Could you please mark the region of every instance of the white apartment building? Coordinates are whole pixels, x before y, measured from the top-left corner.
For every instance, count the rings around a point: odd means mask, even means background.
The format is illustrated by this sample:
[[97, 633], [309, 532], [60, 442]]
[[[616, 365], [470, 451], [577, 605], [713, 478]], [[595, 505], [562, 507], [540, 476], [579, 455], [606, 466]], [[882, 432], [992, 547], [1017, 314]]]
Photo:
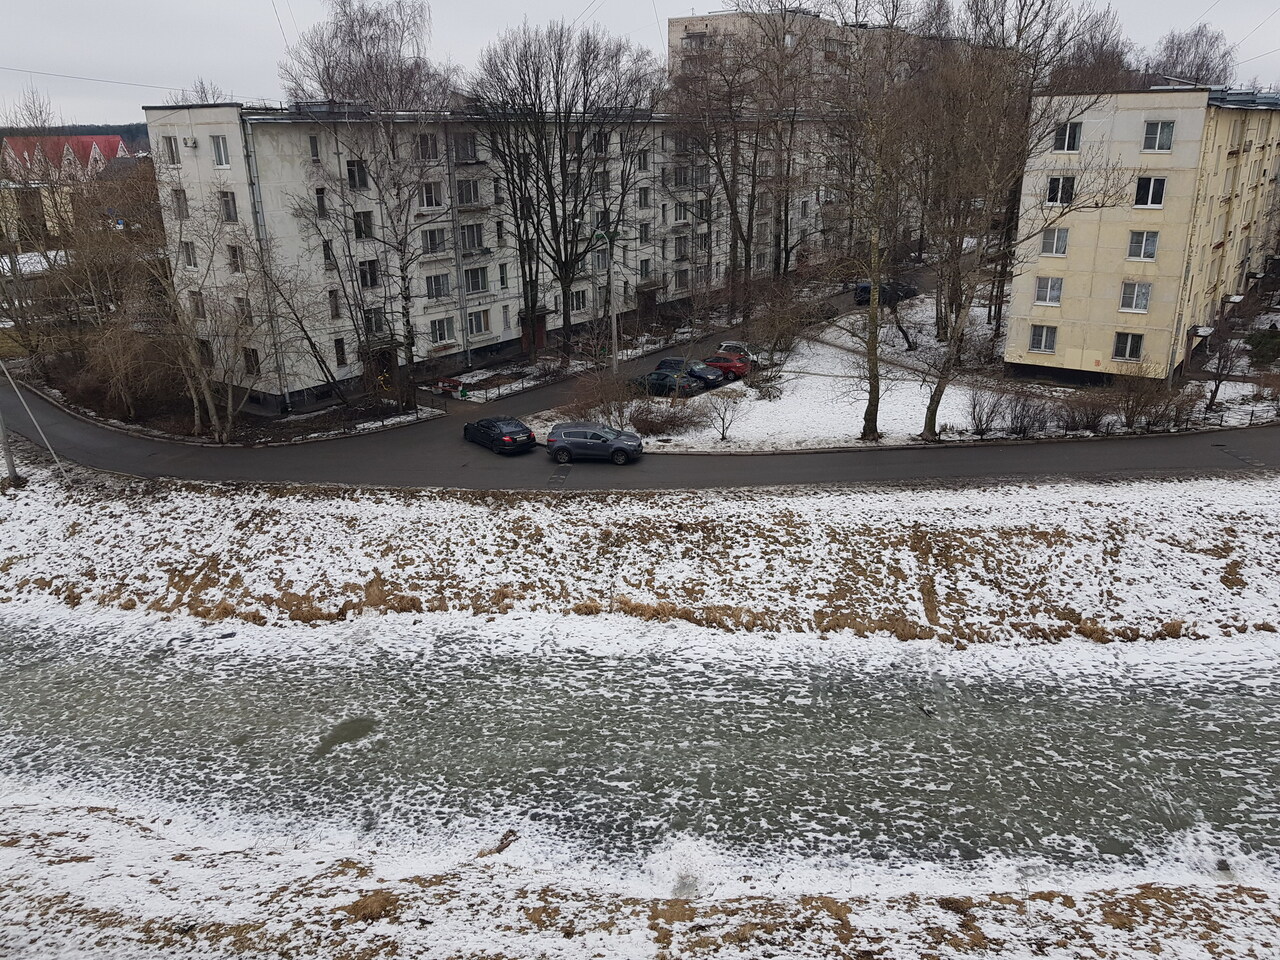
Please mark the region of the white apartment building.
[[[220, 379], [249, 393], [255, 408], [272, 411], [324, 402], [337, 389], [405, 369], [448, 373], [536, 347], [561, 326], [559, 291], [544, 268], [538, 299], [547, 312], [521, 330], [521, 275], [513, 231], [516, 215], [497, 166], [487, 157], [476, 119], [464, 112], [394, 117], [395, 143], [412, 154], [411, 181], [383, 182], [333, 131], [360, 108], [338, 104], [301, 104], [275, 109], [232, 104], [145, 107], [179, 304], [187, 304], [210, 335], [200, 348], [207, 361], [226, 368]], [[614, 312], [654, 319], [663, 305], [707, 295], [724, 281], [727, 242], [724, 207], [709, 172], [668, 120], [654, 118], [631, 193], [614, 204], [614, 224], [603, 223], [597, 211], [581, 230], [613, 229], [615, 254], [594, 250], [570, 293], [573, 325], [602, 320], [607, 288]], [[819, 204], [816, 198], [796, 211], [796, 232], [816, 230]], [[607, 173], [584, 189], [609, 189]]]
[[[1163, 378], [1178, 370], [1196, 345], [1263, 273], [1267, 257], [1275, 253], [1280, 225], [1277, 184], [1280, 162], [1280, 95], [1207, 88], [1167, 87], [1108, 95], [1058, 130], [1050, 150], [1035, 152], [1024, 177], [1021, 210], [1024, 230], [1045, 229], [1026, 239], [1019, 253], [1020, 272], [1012, 285], [1005, 359], [1009, 372], [1090, 379], [1129, 374]], [[1097, 207], [1080, 203], [1100, 178], [1116, 178], [1123, 184], [1119, 202]]]

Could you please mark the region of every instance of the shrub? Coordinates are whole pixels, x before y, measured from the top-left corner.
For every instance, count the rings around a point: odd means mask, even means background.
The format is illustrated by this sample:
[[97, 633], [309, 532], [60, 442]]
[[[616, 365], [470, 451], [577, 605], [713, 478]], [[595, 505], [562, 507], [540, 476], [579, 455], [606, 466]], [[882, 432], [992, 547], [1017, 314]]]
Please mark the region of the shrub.
[[643, 436], [668, 435], [680, 435], [708, 424], [707, 412], [700, 406], [695, 404], [647, 399], [635, 403], [630, 410], [630, 427], [637, 433]]
[[1280, 331], [1274, 330], [1258, 330], [1250, 333], [1245, 337], [1245, 341], [1251, 350], [1250, 364], [1256, 368], [1271, 366], [1280, 358]]
[[1116, 411], [1116, 398], [1111, 391], [1096, 388], [1081, 390], [1058, 399], [1053, 410], [1053, 419], [1064, 432], [1086, 431], [1095, 433], [1102, 432], [1107, 419]]
[[746, 384], [757, 392], [760, 399], [766, 401], [772, 401], [780, 399], [782, 395], [782, 380], [781, 375], [775, 372], [759, 371], [752, 371], [745, 380]]
[[974, 388], [969, 392], [969, 424], [971, 432], [980, 438], [984, 437], [994, 429], [995, 424], [1004, 410], [1005, 398], [1002, 394], [989, 390]]
[[1008, 432], [1015, 437], [1026, 437], [1043, 432], [1047, 429], [1050, 417], [1050, 406], [1045, 397], [1027, 390], [1014, 390], [1005, 395], [1004, 402]]

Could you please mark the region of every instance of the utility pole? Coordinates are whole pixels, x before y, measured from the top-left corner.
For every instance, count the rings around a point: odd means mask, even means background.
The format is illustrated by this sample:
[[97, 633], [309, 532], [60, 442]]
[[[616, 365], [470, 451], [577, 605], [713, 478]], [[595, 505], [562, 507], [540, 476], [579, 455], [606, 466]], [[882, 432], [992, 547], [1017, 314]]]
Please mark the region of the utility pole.
[[0, 410], [0, 450], [3, 454], [8, 480], [10, 487], [17, 488], [23, 486], [23, 480], [17, 472], [3, 415], [4, 411]]

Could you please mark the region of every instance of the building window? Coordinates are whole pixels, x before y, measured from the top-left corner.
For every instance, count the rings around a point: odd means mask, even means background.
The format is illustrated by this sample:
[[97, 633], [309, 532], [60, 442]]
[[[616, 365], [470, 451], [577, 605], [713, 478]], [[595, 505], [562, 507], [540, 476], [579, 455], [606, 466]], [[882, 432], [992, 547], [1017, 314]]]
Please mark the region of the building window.
[[1151, 284], [1144, 282], [1123, 282], [1120, 309], [1124, 311], [1147, 313], [1149, 306]]
[[639, 242], [646, 243], [650, 241], [651, 233], [651, 225], [648, 223], [640, 223], [638, 226], [638, 232]]
[[373, 215], [373, 211], [358, 211], [353, 214], [354, 239], [359, 240], [374, 239], [374, 234]]
[[340, 319], [341, 313], [340, 295], [337, 289], [328, 289], [329, 315], [331, 319], [335, 320]]
[[213, 157], [213, 162], [216, 167], [230, 167], [230, 160], [227, 142], [227, 137], [220, 135], [215, 135], [210, 137], [212, 145]]
[[494, 204], [499, 206], [504, 204], [505, 200], [502, 181], [500, 178], [495, 178], [493, 182], [493, 190]]
[[1081, 122], [1069, 122], [1059, 125], [1055, 133], [1053, 149], [1056, 152], [1079, 152], [1082, 126]]
[[1029, 350], [1032, 352], [1051, 353], [1055, 352], [1056, 340], [1056, 327], [1052, 326], [1033, 324], [1031, 328]]
[[347, 366], [347, 358], [344, 338], [335, 338], [333, 341], [335, 360], [335, 364], [339, 367]]
[[232, 273], [244, 273], [244, 261], [242, 248], [238, 245], [227, 245], [227, 256], [229, 268]]
[[674, 259], [678, 260], [687, 259], [688, 255], [688, 237], [684, 236], [678, 236], [674, 238]]
[[647, 279], [651, 276], [652, 270], [651, 259], [641, 259], [639, 262], [639, 275], [642, 280]]
[[207, 316], [203, 293], [199, 291], [189, 291], [188, 296], [191, 314], [196, 319], [205, 320]]
[[465, 290], [468, 294], [473, 293], [480, 293], [488, 291], [487, 267], [477, 267], [475, 268], [469, 268], [464, 271]]
[[461, 179], [457, 181], [458, 193], [458, 200], [459, 204], [468, 205], [476, 205], [481, 203], [480, 185], [480, 181], [475, 179]]
[[360, 190], [368, 189], [368, 172], [364, 161], [360, 159], [347, 160], [347, 175], [348, 185], [351, 189]]
[[608, 192], [609, 184], [609, 174], [608, 170], [601, 170], [594, 173], [592, 178], [594, 192], [603, 195]]
[[443, 228], [424, 229], [422, 236], [424, 254], [436, 254], [445, 251], [447, 244], [447, 231]]
[[1059, 306], [1061, 304], [1062, 278], [1056, 277], [1036, 277], [1035, 304]]
[[250, 300], [246, 297], [240, 297], [238, 296], [234, 298], [234, 311], [236, 319], [241, 322], [249, 322], [252, 318], [252, 310]]
[[174, 166], [181, 166], [181, 160], [177, 136], [166, 136], [162, 138], [165, 159], [168, 164]]
[[637, 204], [639, 209], [650, 209], [650, 187], [639, 187], [637, 193]]
[[1113, 351], [1113, 359], [1124, 361], [1140, 361], [1142, 357], [1143, 335], [1130, 333], [1116, 333]]
[[200, 338], [197, 342], [198, 353], [200, 362], [206, 368], [212, 367], [214, 362], [213, 350], [210, 341]]
[[461, 245], [463, 250], [473, 251], [482, 249], [484, 245], [484, 240], [483, 236], [484, 228], [484, 224], [466, 224], [461, 227]]
[[684, 222], [689, 219], [688, 204], [684, 202], [677, 202], [675, 205], [675, 222]]
[[420, 185], [418, 191], [418, 206], [424, 208], [435, 208], [443, 205], [443, 194], [441, 182], [427, 182]]
[[501, 263], [498, 268], [499, 270], [499, 285], [500, 289], [504, 290], [508, 289], [509, 284], [508, 273], [508, 265], [505, 263]]
[[1048, 181], [1048, 186], [1046, 202], [1052, 205], [1068, 205], [1074, 200], [1074, 192], [1075, 176], [1049, 176]]
[[458, 162], [470, 162], [478, 160], [476, 141], [476, 136], [473, 132], [458, 135], [455, 142], [455, 150]]
[[171, 191], [173, 209], [176, 220], [186, 220], [190, 218], [189, 206], [187, 196], [185, 189], [178, 188]]
[[1162, 207], [1165, 188], [1166, 178], [1160, 177], [1138, 177], [1135, 201], [1135, 206], [1144, 207]]
[[195, 268], [197, 265], [195, 245], [193, 241], [180, 241], [179, 244], [180, 253], [183, 265], [189, 268]]
[[331, 241], [326, 240], [322, 242], [322, 254], [324, 265], [326, 269], [332, 269], [336, 268], [336, 262]]
[[456, 341], [455, 325], [453, 316], [435, 318], [430, 321], [430, 335], [432, 342], [438, 344]]
[[385, 313], [382, 307], [373, 307], [363, 310], [363, 316], [364, 326], [366, 335], [370, 337], [383, 334], [385, 330]]
[[308, 137], [309, 149], [309, 154], [310, 158], [313, 163], [319, 163], [321, 159], [320, 154], [320, 143], [318, 135], [311, 135]]
[[673, 186], [677, 188], [686, 187], [690, 184], [690, 172], [688, 167], [680, 166], [673, 168], [672, 174], [673, 181]]
[[448, 274], [436, 274], [425, 277], [425, 296], [429, 299], [442, 299], [449, 297], [450, 284], [449, 282], [450, 278]]
[[247, 376], [258, 376], [261, 370], [260, 357], [258, 349], [246, 346], [243, 350], [244, 365]]
[[1055, 256], [1064, 256], [1067, 251], [1068, 236], [1069, 228], [1050, 228], [1042, 232], [1041, 254]]
[[607, 269], [608, 265], [609, 257], [607, 249], [602, 248], [593, 252], [593, 271], [598, 272], [602, 272]]
[[358, 262], [358, 269], [359, 283], [362, 288], [371, 288], [379, 286], [379, 262], [375, 259]]
[[576, 312], [585, 310], [587, 306], [587, 292], [584, 290], [575, 290], [571, 292], [571, 309]]
[[[706, 197], [695, 202], [696, 216], [700, 221], [706, 222], [710, 220], [711, 216], [711, 201]], [[808, 201], [802, 201], [802, 210], [807, 212], [808, 205]], [[801, 216], [808, 216], [806, 212]]]
[[1174, 121], [1146, 122], [1143, 144], [1143, 151], [1149, 151], [1166, 152], [1171, 151], [1174, 126]]
[[235, 193], [230, 191], [219, 191], [219, 198], [221, 215], [224, 222], [230, 223], [234, 223], [238, 221]]
[[315, 193], [316, 213], [318, 218], [323, 219], [328, 217], [326, 194], [325, 188], [315, 188]]
[[[809, 200], [802, 200], [800, 208], [800, 217], [803, 219], [808, 218], [809, 214]], [[708, 214], [709, 212], [709, 200], [700, 201], [700, 205], [705, 202], [708, 206]], [[708, 219], [704, 215], [703, 219]]]
[[650, 167], [649, 152], [648, 150], [641, 150], [636, 153], [637, 163], [637, 169], [640, 171], [648, 171]]
[[437, 136], [432, 133], [418, 134], [415, 145], [416, 158], [421, 161], [434, 161], [439, 159], [438, 141]]
[[468, 334], [473, 337], [482, 336], [488, 333], [490, 329], [489, 320], [490, 311], [487, 309], [468, 312], [467, 316], [468, 328]]
[[500, 245], [504, 245], [505, 243], [506, 231], [505, 222], [499, 218], [495, 223], [496, 242]]
[[689, 286], [689, 269], [680, 269], [675, 271], [675, 288], [678, 290], [686, 290]]
[[503, 330], [507, 331], [511, 329], [509, 306], [505, 304], [502, 307]]
[[1154, 260], [1156, 255], [1159, 231], [1131, 231], [1127, 256], [1131, 259]]

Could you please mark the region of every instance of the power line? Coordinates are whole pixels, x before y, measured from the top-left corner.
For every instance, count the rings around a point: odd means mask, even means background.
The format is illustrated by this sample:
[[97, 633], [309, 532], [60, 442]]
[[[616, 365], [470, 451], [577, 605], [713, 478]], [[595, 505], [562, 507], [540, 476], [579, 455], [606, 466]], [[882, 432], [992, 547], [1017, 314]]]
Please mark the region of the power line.
[[130, 86], [173, 91], [182, 91], [183, 87], [168, 86], [88, 77], [6, 66], [0, 65], [1, 70], [74, 80]]
[[1260, 28], [1280, 11], [1280, 4], [1268, 15], [1236, 44], [1237, 47], [1259, 30]]
[[1191, 24], [1191, 28], [1193, 28], [1198, 24], [1205, 19], [1205, 18], [1222, 0], [1213, 0], [1209, 7]]
[[1239, 66], [1246, 63], [1280, 52], [1280, 47], [1278, 47], [1273, 49], [1252, 57], [1235, 62], [1234, 66]]

